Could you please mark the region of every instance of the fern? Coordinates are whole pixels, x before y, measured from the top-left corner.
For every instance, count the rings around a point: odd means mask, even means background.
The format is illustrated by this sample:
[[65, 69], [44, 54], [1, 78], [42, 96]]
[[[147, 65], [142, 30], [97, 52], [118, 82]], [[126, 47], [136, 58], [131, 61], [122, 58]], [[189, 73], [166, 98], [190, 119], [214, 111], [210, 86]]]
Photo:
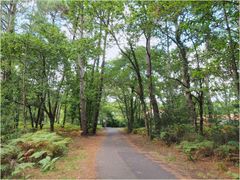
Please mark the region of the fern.
[[43, 150], [42, 151], [38, 151], [32, 154], [30, 157], [31, 158], [37, 159], [41, 157], [45, 154], [47, 154], [47, 151]]
[[46, 171], [51, 170], [56, 166], [54, 166], [56, 161], [60, 158], [58, 157], [57, 157], [51, 160], [51, 158], [52, 157], [48, 156], [47, 157], [43, 159], [40, 161], [39, 162], [42, 166], [41, 167], [42, 171]]
[[[0, 152], [1, 158], [1, 167], [2, 165], [1, 171], [4, 177], [6, 177], [13, 173], [13, 175], [21, 174], [22, 170], [30, 166], [32, 164], [27, 164], [32, 161], [39, 162], [43, 171], [50, 170], [54, 168], [54, 164], [58, 158], [56, 157], [62, 156], [67, 150], [67, 145], [71, 142], [71, 138], [65, 138], [55, 133], [51, 133], [44, 131], [37, 131], [39, 132], [25, 134], [16, 139], [10, 140], [8, 144], [2, 147]], [[18, 163], [16, 167], [8, 168], [6, 167], [13, 161]], [[31, 149], [32, 153], [26, 153], [30, 151]]]
[[33, 167], [35, 163], [22, 163], [17, 165], [12, 173], [12, 176], [21, 175], [19, 174], [24, 174], [24, 170], [28, 168], [32, 168]]

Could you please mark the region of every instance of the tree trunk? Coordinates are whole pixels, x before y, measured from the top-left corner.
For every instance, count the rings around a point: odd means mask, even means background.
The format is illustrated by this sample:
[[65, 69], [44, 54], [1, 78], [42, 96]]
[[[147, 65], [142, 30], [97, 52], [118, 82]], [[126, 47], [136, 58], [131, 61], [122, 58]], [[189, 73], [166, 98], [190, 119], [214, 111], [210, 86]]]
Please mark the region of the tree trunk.
[[128, 41], [130, 48], [132, 56], [132, 57], [127, 54], [120, 46], [116, 37], [113, 32], [110, 32], [116, 43], [118, 47], [121, 52], [129, 61], [133, 68], [135, 72], [135, 74], [137, 78], [139, 88], [138, 93], [139, 97], [143, 112], [144, 116], [145, 127], [147, 132], [147, 136], [149, 137], [151, 133], [149, 130], [149, 121], [150, 119], [147, 112], [147, 104], [146, 106], [144, 91], [142, 79], [140, 72], [140, 70], [137, 58], [134, 51], [132, 44], [130, 41]]
[[78, 61], [79, 61], [80, 78], [80, 105], [81, 119], [82, 131], [82, 135], [86, 136], [88, 133], [87, 121], [86, 112], [86, 107], [85, 90], [84, 73], [85, 73], [84, 70], [85, 72], [84, 68], [85, 68], [83, 60], [79, 55]]
[[[16, 7], [17, 5], [17, 1], [13, 0], [9, 1], [11, 2], [7, 2], [9, 3], [8, 12], [7, 24], [6, 28], [6, 32], [10, 33], [14, 33], [15, 25], [15, 21], [17, 9]], [[3, 80], [8, 81], [10, 81], [8, 80], [12, 78], [11, 77], [12, 63], [11, 59], [8, 59], [8, 63], [7, 67], [8, 66], [6, 70], [3, 69]]]
[[16, 5], [17, 5], [15, 0], [11, 0], [10, 3], [9, 10], [8, 14], [9, 12], [9, 17], [8, 21], [7, 32], [13, 33], [14, 31], [15, 25], [16, 9]]
[[204, 95], [203, 97], [203, 92], [200, 92], [199, 101], [199, 107], [200, 121], [200, 134], [203, 135], [203, 119], [204, 121], [203, 116], [203, 108], [204, 100], [203, 99]]
[[146, 54], [147, 72], [148, 84], [149, 94], [150, 102], [153, 109], [153, 117], [156, 124], [156, 130], [157, 134], [160, 134], [160, 125], [161, 127], [160, 116], [157, 101], [155, 97], [154, 88], [152, 80], [152, 70], [151, 57], [150, 40], [150, 36], [145, 36], [146, 38]]
[[133, 95], [134, 90], [135, 89], [131, 88], [131, 92], [130, 103], [130, 109], [128, 128], [128, 133], [131, 133], [133, 129], [134, 117], [135, 109]]
[[32, 112], [30, 104], [28, 107], [29, 108], [29, 112], [31, 121], [31, 125], [33, 129], [34, 127], [34, 118]]
[[15, 118], [15, 123], [16, 127], [15, 125], [16, 129], [18, 129], [19, 123], [19, 109], [20, 108], [16, 107]]
[[[86, 104], [85, 87], [84, 75], [85, 73], [85, 66], [84, 57], [82, 57], [79, 53], [78, 57], [79, 69], [79, 73], [80, 91], [80, 111], [81, 117], [82, 133], [80, 133], [84, 136], [88, 135], [88, 124], [86, 114]], [[83, 27], [84, 19], [83, 8], [84, 10], [83, 1], [81, 4], [82, 11], [80, 17], [80, 39], [84, 38], [83, 37]]]
[[59, 125], [60, 121], [61, 109], [61, 101], [60, 101], [57, 106], [56, 114], [56, 118], [55, 120]]
[[23, 116], [24, 128], [25, 130], [27, 126], [26, 119], [26, 94], [25, 79], [25, 74], [26, 68], [25, 61], [24, 59], [23, 66], [24, 66], [23, 68], [23, 72], [22, 79], [23, 77], [22, 82], [22, 94], [23, 108]]
[[186, 49], [183, 44], [180, 38], [180, 32], [179, 28], [177, 24], [175, 24], [176, 30], [175, 36], [178, 48], [179, 48], [180, 53], [182, 61], [183, 69], [183, 82], [185, 90], [185, 95], [187, 103], [189, 110], [189, 121], [193, 123], [195, 127], [196, 132], [197, 130], [197, 115], [195, 109], [195, 104], [194, 104], [192, 95], [190, 89], [190, 82], [189, 67], [189, 63], [186, 54]]
[[208, 119], [211, 120], [213, 119], [213, 104], [211, 100], [210, 90], [209, 85], [209, 79], [208, 75], [205, 79], [206, 89], [207, 89], [205, 95], [206, 93], [206, 101], [208, 113]]
[[62, 127], [66, 126], [65, 125], [67, 112], [67, 103], [65, 103], [64, 108], [64, 114]]
[[[223, 8], [225, 21], [227, 29], [228, 37], [230, 45], [231, 64], [232, 67], [231, 67], [233, 71], [233, 75], [234, 81], [236, 88], [236, 95], [238, 102], [239, 102], [240, 94], [240, 90], [239, 77], [238, 66], [238, 62], [235, 56], [235, 50], [236, 48], [237, 50], [237, 46], [235, 49], [234, 45], [234, 42], [232, 36], [231, 30], [229, 24], [229, 22], [227, 14], [225, 7], [225, 2], [223, 2]], [[238, 109], [239, 107], [239, 103], [236, 103], [238, 104]]]
[[53, 132], [54, 132], [54, 124], [55, 118], [52, 114], [49, 118], [50, 120], [50, 131]]
[[43, 124], [45, 116], [44, 109], [42, 105], [42, 108], [41, 113], [39, 121], [40, 129], [44, 128], [43, 127]]
[[104, 83], [103, 84], [104, 78], [104, 71], [105, 65], [106, 53], [106, 49], [108, 33], [109, 32], [105, 31], [104, 41], [103, 48], [103, 55], [101, 67], [100, 81], [99, 88], [96, 98], [96, 104], [94, 114], [93, 128], [92, 133], [95, 134], [96, 134], [96, 132], [98, 121], [99, 114], [101, 101], [102, 96], [102, 92]]

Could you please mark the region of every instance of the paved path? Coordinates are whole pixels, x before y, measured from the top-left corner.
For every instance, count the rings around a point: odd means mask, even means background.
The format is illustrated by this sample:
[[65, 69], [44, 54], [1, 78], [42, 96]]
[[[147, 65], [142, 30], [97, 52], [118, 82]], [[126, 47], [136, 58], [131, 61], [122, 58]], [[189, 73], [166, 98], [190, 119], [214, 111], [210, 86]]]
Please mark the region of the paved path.
[[131, 146], [129, 144], [122, 136], [117, 128], [107, 128], [107, 136], [102, 145], [101, 150], [97, 154], [97, 179], [177, 179], [174, 175], [161, 168], [158, 163], [152, 161], [143, 155], [138, 152]]

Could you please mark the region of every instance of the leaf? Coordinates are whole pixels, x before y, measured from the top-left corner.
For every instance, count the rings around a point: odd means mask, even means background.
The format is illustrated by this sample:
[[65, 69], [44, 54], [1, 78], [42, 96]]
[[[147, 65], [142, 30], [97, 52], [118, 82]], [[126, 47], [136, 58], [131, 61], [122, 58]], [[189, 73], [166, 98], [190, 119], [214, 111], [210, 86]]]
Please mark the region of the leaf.
[[15, 176], [23, 173], [24, 170], [28, 168], [32, 168], [33, 167], [35, 163], [22, 163], [17, 165], [12, 173], [13, 176]]
[[42, 166], [41, 167], [42, 171], [46, 171], [51, 170], [54, 168], [55, 162], [60, 158], [58, 157], [57, 157], [51, 160], [50, 156], [47, 156], [47, 157], [43, 159], [40, 161], [39, 162]]
[[42, 155], [47, 153], [47, 151], [43, 151], [45, 150], [36, 152], [30, 156], [30, 158], [34, 158], [37, 159], [41, 157]]

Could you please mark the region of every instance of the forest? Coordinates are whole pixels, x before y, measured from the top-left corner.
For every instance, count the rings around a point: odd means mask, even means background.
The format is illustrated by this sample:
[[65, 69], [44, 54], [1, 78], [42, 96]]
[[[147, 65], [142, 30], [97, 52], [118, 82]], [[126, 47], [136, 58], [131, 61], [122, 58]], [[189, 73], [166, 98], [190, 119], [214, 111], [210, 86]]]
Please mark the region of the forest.
[[88, 138], [103, 133], [106, 126], [122, 128], [126, 134], [134, 134], [143, 137], [149, 142], [162, 141], [166, 147], [176, 147], [191, 161], [197, 162], [200, 158], [215, 158], [221, 162], [217, 167], [233, 178], [239, 178], [238, 171], [224, 170], [230, 167], [239, 169], [239, 99], [240, 95], [239, 74], [239, 2], [234, 0], [222, 1], [141, 1], [130, 0], [122, 1], [52, 0], [1, 0], [1, 77], [1, 178], [11, 178], [28, 177], [27, 169], [40, 167], [42, 171], [53, 171], [55, 163], [68, 153], [69, 146], [72, 142], [72, 134], [82, 138]]

